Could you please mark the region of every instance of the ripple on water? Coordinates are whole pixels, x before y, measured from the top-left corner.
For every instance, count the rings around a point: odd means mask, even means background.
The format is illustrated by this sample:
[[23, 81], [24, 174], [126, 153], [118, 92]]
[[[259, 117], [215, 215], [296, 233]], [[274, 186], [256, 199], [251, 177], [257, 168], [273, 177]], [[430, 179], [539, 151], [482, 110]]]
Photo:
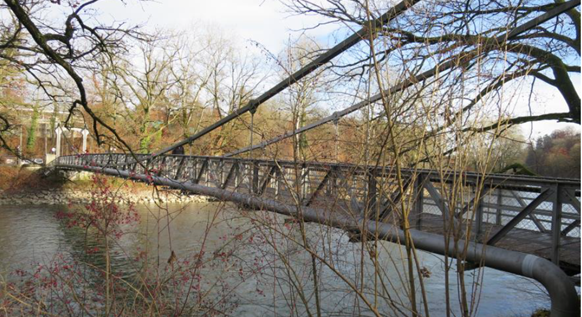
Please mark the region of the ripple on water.
[[53, 216], [56, 212], [65, 207], [49, 205], [44, 206], [40, 205], [23, 205], [19, 206], [3, 205], [0, 209], [0, 270], [6, 272], [23, 266], [46, 261], [52, 258], [58, 253], [66, 251], [66, 247], [64, 244], [64, 234], [61, 223]]
[[[98, 266], [103, 265], [102, 242], [90, 234], [85, 241], [85, 232], [77, 228], [68, 228], [55, 218], [56, 212], [63, 210], [67, 206], [39, 205], [13, 206], [0, 206], [0, 273], [6, 273], [18, 268], [32, 267], [37, 263], [47, 263], [58, 254]], [[140, 225], [130, 230], [132, 234], [125, 235], [114, 248], [113, 261], [113, 270], [127, 277], [133, 274], [133, 259], [138, 249], [148, 248], [156, 250], [151, 260], [165, 264], [170, 254], [170, 246], [181, 259], [199, 252], [206, 226], [219, 203], [208, 204], [191, 204], [183, 211], [179, 205], [171, 205], [169, 213], [145, 205], [138, 208], [141, 218]], [[548, 306], [547, 298], [538, 298], [536, 303], [528, 293], [537, 291], [537, 287], [529, 280], [491, 269], [486, 269], [484, 286], [481, 291], [479, 316], [526, 315], [538, 306]], [[432, 314], [444, 310], [444, 275], [441, 257], [421, 252], [422, 264], [432, 272], [431, 278], [425, 280]], [[272, 311], [274, 302], [280, 311], [285, 301], [278, 302], [269, 297], [257, 297], [254, 291], [260, 278], [250, 280], [238, 289], [239, 296], [248, 302], [242, 302], [237, 313], [248, 315], [260, 315]], [[341, 272], [348, 274], [354, 271], [358, 263], [359, 244], [347, 243], [347, 237], [340, 230], [328, 232], [333, 241], [333, 252], [342, 260], [335, 263]], [[320, 274], [330, 281], [324, 291], [327, 302], [324, 308], [350, 310], [354, 302], [346, 299], [354, 295], [346, 292], [341, 280], [327, 269]], [[218, 219], [218, 224], [206, 238], [207, 247], [210, 253], [224, 242], [219, 238], [233, 232], [234, 228], [244, 228], [249, 226], [249, 219], [238, 218], [235, 209], [228, 209], [228, 219]], [[386, 258], [383, 265], [388, 274], [396, 274], [394, 267], [398, 260], [391, 262]], [[392, 257], [397, 257], [399, 253], [393, 245], [385, 243]], [[456, 297], [455, 273], [451, 272], [452, 277], [451, 294]], [[316, 234], [320, 230], [317, 224], [308, 224], [307, 228]], [[306, 254], [297, 253], [297, 264], [305, 259]], [[86, 255], [85, 248], [100, 250], [90, 255]]]

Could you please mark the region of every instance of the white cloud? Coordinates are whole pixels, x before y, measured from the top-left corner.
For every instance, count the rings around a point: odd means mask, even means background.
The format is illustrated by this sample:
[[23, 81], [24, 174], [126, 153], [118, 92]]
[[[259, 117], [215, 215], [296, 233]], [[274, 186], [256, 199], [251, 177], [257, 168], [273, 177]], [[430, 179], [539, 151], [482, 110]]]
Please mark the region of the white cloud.
[[[234, 32], [237, 37], [244, 41], [249, 40], [255, 41], [266, 47], [270, 51], [276, 53], [282, 49], [285, 42], [290, 36], [297, 36], [299, 32], [292, 32], [317, 24], [318, 18], [311, 16], [293, 16], [286, 11], [284, 6], [278, 0], [222, 0], [218, 1], [190, 0], [168, 0], [162, 1], [129, 2], [123, 5], [120, 1], [100, 2], [100, 12], [108, 18], [127, 21], [133, 23], [145, 23], [148, 28], [162, 27], [182, 29], [186, 30], [194, 25], [206, 24], [215, 25], [229, 32]], [[308, 31], [309, 36], [320, 37], [333, 32], [333, 27], [328, 26]]]
[[[531, 77], [527, 82], [523, 84], [515, 110], [515, 114], [519, 116], [536, 115], [547, 113], [551, 113], [568, 112], [569, 110], [564, 98], [556, 88], [539, 80], [536, 81], [534, 88], [534, 94], [530, 97], [529, 95], [531, 87]], [[521, 127], [525, 137], [534, 139], [541, 136], [548, 134], [555, 130], [571, 127], [580, 132], [580, 125], [577, 124], [558, 122], [551, 120], [522, 124]], [[576, 74], [571, 76], [579, 95], [581, 91], [580, 86], [580, 76]]]

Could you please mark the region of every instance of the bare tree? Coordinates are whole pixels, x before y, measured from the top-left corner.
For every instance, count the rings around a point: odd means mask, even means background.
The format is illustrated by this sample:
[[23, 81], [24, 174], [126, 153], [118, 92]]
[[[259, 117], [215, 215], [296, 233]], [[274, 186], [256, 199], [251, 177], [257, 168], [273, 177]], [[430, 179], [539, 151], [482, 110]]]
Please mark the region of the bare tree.
[[[104, 54], [114, 55], [125, 50], [125, 37], [141, 37], [136, 28], [126, 26], [122, 23], [103, 24], [93, 17], [96, 11], [91, 8], [100, 0], [77, 2], [18, 0], [5, 0], [0, 8], [5, 17], [0, 25], [2, 51], [0, 58], [4, 65], [22, 70], [28, 78], [41, 88], [48, 98], [55, 99], [68, 103], [69, 119], [78, 106], [93, 119], [92, 129], [98, 143], [102, 142], [102, 134], [98, 127], [101, 126], [112, 133], [117, 139], [123, 142], [120, 135], [102, 119], [95, 114], [89, 102], [87, 90], [84, 80], [85, 76], [84, 71], [94, 67], [94, 61]], [[62, 20], [56, 19], [48, 21], [44, 17], [45, 12], [56, 8], [63, 14]], [[3, 116], [0, 120], [5, 124], [0, 129], [4, 132], [11, 122]], [[7, 147], [6, 141], [2, 139], [3, 146]]]
[[[438, 1], [418, 3], [405, 14], [385, 27], [371, 26], [374, 34], [386, 40], [377, 42], [378, 47], [374, 57], [385, 65], [389, 65], [402, 72], [401, 76], [409, 77], [448, 61], [455, 59], [458, 67], [454, 70], [441, 74], [440, 89], [443, 93], [450, 90], [460, 91], [461, 82], [471, 82], [463, 91], [462, 103], [452, 106], [444, 102], [440, 110], [445, 125], [459, 117], [456, 113], [466, 116], [478, 107], [482, 107], [488, 96], [490, 102], [494, 96], [499, 96], [508, 83], [529, 77], [545, 82], [559, 90], [569, 108], [569, 112], [539, 113], [535, 108], [531, 115], [520, 117], [510, 116], [504, 118], [504, 122], [512, 124], [541, 120], [554, 120], [580, 123], [580, 100], [570, 74], [580, 72], [580, 14], [578, 9], [572, 8], [568, 12], [517, 36], [500, 42], [496, 37], [519, 25], [559, 6], [564, 1], [505, 1], [487, 2], [461, 0], [457, 1]], [[386, 10], [385, 4], [370, 2], [371, 16], [366, 16], [366, 1], [329, 1], [321, 3], [303, 0], [296, 0], [289, 3], [290, 9], [300, 13], [316, 13], [328, 18], [330, 22], [338, 21], [350, 25], [363, 25]], [[373, 56], [369, 55], [345, 65], [351, 69], [371, 67]]]
[[[211, 118], [220, 119], [240, 108], [250, 101], [261, 80], [265, 78], [260, 72], [260, 60], [256, 57], [242, 49], [234, 38], [227, 35], [219, 30], [212, 30], [205, 33], [203, 41], [205, 49], [202, 53], [201, 62], [201, 72], [203, 77], [207, 79], [207, 83], [204, 87], [206, 104], [213, 112]], [[244, 126], [244, 131], [248, 125], [240, 119], [224, 126], [210, 138], [208, 146], [213, 153], [222, 153], [241, 145], [236, 144], [238, 127]]]
[[[301, 80], [284, 92], [282, 101], [286, 109], [290, 111], [293, 124], [293, 129], [299, 129], [308, 123], [308, 117], [312, 117], [316, 104], [320, 101], [324, 83], [324, 69], [319, 69]], [[320, 48], [315, 41], [305, 38], [301, 38], [297, 40], [289, 43], [287, 49], [283, 52], [284, 56], [280, 60], [279, 64], [282, 66], [284, 73], [282, 77], [287, 77], [310, 62], [314, 53], [318, 52]], [[301, 160], [307, 160], [308, 156], [309, 146], [306, 134], [299, 134], [295, 136], [293, 153]]]
[[141, 153], [148, 153], [154, 138], [160, 138], [162, 133], [175, 118], [175, 114], [172, 110], [169, 100], [169, 91], [183, 80], [182, 74], [170, 71], [178, 59], [178, 51], [170, 48], [168, 40], [161, 38], [161, 33], [157, 39], [136, 45], [138, 53], [121, 56], [111, 57], [107, 66], [110, 70], [107, 79], [113, 87], [116, 96], [124, 107], [124, 113], [128, 118], [126, 128], [130, 129], [129, 134], [137, 136], [136, 142]]

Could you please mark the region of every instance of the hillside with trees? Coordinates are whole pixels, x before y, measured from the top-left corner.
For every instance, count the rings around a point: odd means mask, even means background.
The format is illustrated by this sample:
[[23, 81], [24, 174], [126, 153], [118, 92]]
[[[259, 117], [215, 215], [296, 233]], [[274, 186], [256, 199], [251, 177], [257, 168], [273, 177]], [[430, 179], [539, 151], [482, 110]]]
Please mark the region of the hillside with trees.
[[581, 169], [580, 166], [580, 130], [566, 129], [564, 130], [557, 130], [548, 135], [543, 136], [538, 138], [535, 143], [528, 147], [525, 163], [533, 172], [539, 175], [556, 177], [571, 178], [580, 178]]

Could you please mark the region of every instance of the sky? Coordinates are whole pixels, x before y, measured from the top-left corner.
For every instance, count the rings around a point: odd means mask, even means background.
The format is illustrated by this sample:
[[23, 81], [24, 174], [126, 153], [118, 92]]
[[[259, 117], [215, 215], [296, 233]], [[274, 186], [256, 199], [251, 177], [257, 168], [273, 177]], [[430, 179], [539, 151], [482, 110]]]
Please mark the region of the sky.
[[[278, 0], [158, 0], [156, 1], [128, 1], [124, 4], [120, 1], [104, 1], [100, 3], [101, 18], [144, 24], [148, 28], [162, 28], [187, 30], [208, 25], [217, 27], [234, 36], [243, 43], [252, 41], [260, 44], [269, 51], [276, 54], [283, 49], [286, 41], [291, 37], [297, 37], [307, 28], [314, 26], [321, 21], [319, 17], [294, 15]], [[530, 102], [536, 114], [547, 112], [564, 112], [568, 110], [566, 104], [557, 90], [549, 85], [537, 81], [535, 88], [536, 94], [529, 99], [529, 86], [525, 85], [527, 91], [522, 91], [516, 102], [515, 111], [518, 115], [528, 115]], [[521, 126], [524, 137], [533, 139], [556, 130], [571, 127], [580, 132], [580, 126], [575, 124], [558, 123], [553, 121], [543, 121]], [[340, 26], [336, 25], [327, 25], [306, 31], [310, 37], [315, 38], [324, 43], [333, 44], [333, 39], [329, 36]], [[580, 75], [573, 78], [580, 94]]]
[[[568, 112], [568, 107], [562, 96], [556, 88], [539, 80], [534, 83], [533, 95], [530, 96], [532, 78], [528, 77], [525, 83], [521, 84], [519, 93], [514, 101], [514, 105], [508, 108], [513, 110], [514, 114], [518, 116], [527, 116], [533, 113], [534, 115], [546, 113], [561, 112]], [[524, 124], [520, 125], [523, 134], [526, 139], [534, 140], [537, 138], [556, 130], [570, 128], [580, 132], [580, 125], [576, 124], [560, 122], [548, 120]], [[572, 78], [579, 95], [582, 91], [581, 86], [581, 77], [575, 74]], [[531, 107], [532, 113], [529, 112]]]
[[[319, 18], [312, 16], [301, 16], [293, 15], [279, 0], [205, 0], [159, 0], [142, 2], [128, 1], [125, 5], [119, 1], [111, 1], [101, 2], [102, 13], [118, 20], [125, 20], [135, 23], [145, 23], [148, 28], [161, 27], [165, 28], [186, 30], [204, 25], [215, 25], [227, 32], [232, 32], [242, 41], [252, 40], [258, 42], [272, 52], [277, 52], [283, 49], [286, 41], [290, 36], [298, 36], [302, 30], [317, 23]], [[333, 26], [319, 28], [309, 31], [310, 36], [319, 38], [324, 37], [333, 31]]]

